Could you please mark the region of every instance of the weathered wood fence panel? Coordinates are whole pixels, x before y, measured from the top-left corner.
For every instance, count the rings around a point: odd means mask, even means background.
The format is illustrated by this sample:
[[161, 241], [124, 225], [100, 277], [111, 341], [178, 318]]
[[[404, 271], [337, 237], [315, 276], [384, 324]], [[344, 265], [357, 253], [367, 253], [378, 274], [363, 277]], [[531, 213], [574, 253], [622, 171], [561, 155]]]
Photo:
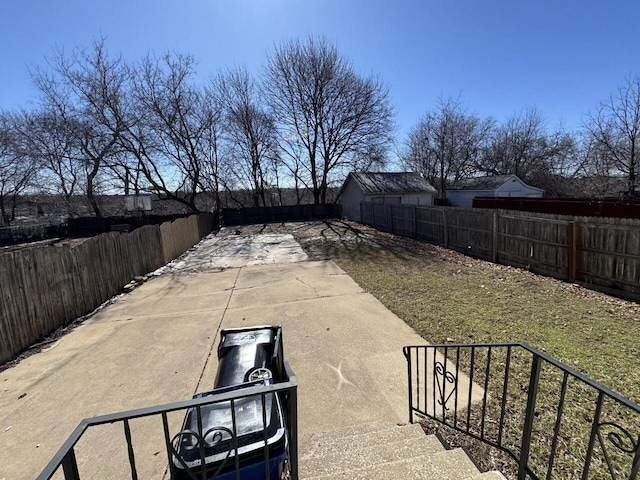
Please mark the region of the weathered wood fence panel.
[[197, 243], [201, 237], [209, 233], [206, 226], [213, 225], [212, 216], [202, 219], [195, 215], [160, 225], [143, 226], [130, 233], [107, 233], [79, 242], [41, 246], [12, 251], [0, 255], [0, 364], [10, 360], [22, 351], [59, 327], [90, 312], [116, 294], [136, 276], [155, 270]]
[[594, 223], [591, 218], [581, 217], [578, 236], [579, 250], [577, 270], [578, 277], [583, 281], [618, 291], [622, 291], [636, 298], [640, 298], [640, 220], [619, 220], [615, 224], [609, 223]]
[[496, 213], [498, 217], [497, 234], [498, 240], [496, 260], [502, 263], [522, 268], [526, 268], [536, 272], [569, 281], [568, 260], [568, 251], [569, 247], [566, 221], [519, 216], [501, 215]]
[[640, 219], [626, 219], [562, 216], [518, 211], [504, 211], [485, 209], [470, 209], [439, 207], [424, 207], [409, 205], [389, 205], [361, 203], [362, 222], [384, 231], [412, 237], [459, 251], [476, 257], [531, 270], [538, 273], [573, 282], [640, 301]]
[[162, 240], [162, 247], [165, 263], [167, 263], [181, 254], [194, 245], [200, 240], [197, 216], [194, 215], [187, 218], [178, 219], [172, 222], [163, 223], [160, 227], [160, 231]]
[[420, 240], [437, 244], [442, 246], [449, 245], [445, 234], [446, 230], [445, 226], [446, 224], [446, 210], [443, 208], [416, 208], [417, 233], [416, 237]]
[[389, 205], [391, 212], [392, 230], [400, 235], [412, 237], [416, 238], [416, 226], [415, 215], [416, 207], [414, 206]]
[[480, 258], [491, 260], [493, 249], [493, 217], [482, 214], [470, 209], [445, 209], [444, 210], [446, 217], [448, 247], [455, 250]]
[[235, 225], [257, 224], [266, 223], [277, 223], [335, 218], [340, 218], [342, 211], [341, 204], [306, 204], [302, 205], [275, 206], [269, 207], [253, 207], [233, 209], [222, 209], [222, 224], [226, 226]]
[[373, 208], [374, 227], [382, 231], [389, 232], [393, 232], [391, 205], [379, 204], [372, 204]]

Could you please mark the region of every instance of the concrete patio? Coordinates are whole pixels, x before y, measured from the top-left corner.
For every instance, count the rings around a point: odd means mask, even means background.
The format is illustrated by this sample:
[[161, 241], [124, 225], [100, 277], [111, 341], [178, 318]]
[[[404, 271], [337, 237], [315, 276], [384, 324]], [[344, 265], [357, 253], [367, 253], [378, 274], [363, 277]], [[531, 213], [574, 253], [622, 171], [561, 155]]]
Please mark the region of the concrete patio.
[[[361, 288], [332, 261], [309, 261], [291, 238], [232, 237], [232, 244], [222, 245], [220, 237], [210, 236], [189, 254], [94, 316], [41, 352], [0, 373], [0, 479], [33, 479], [83, 418], [135, 408], [189, 399], [193, 393], [211, 389], [215, 374], [219, 331], [223, 328], [276, 323], [283, 326], [285, 356], [299, 379], [299, 433], [302, 446], [313, 434], [376, 420], [407, 423], [406, 363], [401, 351], [404, 345], [425, 343], [414, 331]], [[126, 450], [121, 427], [104, 426], [91, 431], [77, 446], [80, 473], [92, 478], [120, 478], [127, 473]], [[163, 478], [167, 462], [160, 422], [140, 419], [131, 423], [139, 478]], [[170, 417], [172, 431], [179, 429], [182, 415]]]

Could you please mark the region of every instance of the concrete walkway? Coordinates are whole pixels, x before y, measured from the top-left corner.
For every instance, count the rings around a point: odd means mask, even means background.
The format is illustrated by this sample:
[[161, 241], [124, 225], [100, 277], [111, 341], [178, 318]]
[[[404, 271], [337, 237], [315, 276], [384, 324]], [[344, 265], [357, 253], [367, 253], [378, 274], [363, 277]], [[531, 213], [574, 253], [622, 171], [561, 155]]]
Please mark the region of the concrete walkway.
[[[48, 348], [0, 374], [0, 480], [34, 478], [76, 426], [85, 417], [188, 399], [195, 392], [211, 389], [217, 366], [216, 349], [220, 328], [267, 324], [282, 324], [285, 355], [299, 379], [299, 436], [303, 444], [314, 433], [379, 419], [394, 422], [407, 422], [406, 364], [401, 350], [404, 345], [425, 343], [416, 333], [352, 280], [333, 261], [304, 261], [304, 254], [288, 237], [281, 240], [284, 250], [278, 251], [278, 239], [256, 237], [225, 240], [210, 236], [198, 248], [157, 276], [106, 308]], [[80, 473], [90, 478], [122, 478], [128, 475], [122, 425], [96, 428], [77, 445]], [[133, 440], [140, 478], [162, 478], [167, 461], [160, 422], [156, 419], [132, 421]], [[170, 416], [171, 431], [178, 431], [183, 413]], [[236, 268], [220, 268], [231, 263]]]

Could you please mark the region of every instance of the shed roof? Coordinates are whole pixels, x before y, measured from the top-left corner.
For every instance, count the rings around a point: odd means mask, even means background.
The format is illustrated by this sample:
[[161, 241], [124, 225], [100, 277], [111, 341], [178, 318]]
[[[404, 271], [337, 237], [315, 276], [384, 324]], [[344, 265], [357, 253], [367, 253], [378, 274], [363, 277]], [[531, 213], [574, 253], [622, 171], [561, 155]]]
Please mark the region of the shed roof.
[[496, 175], [494, 176], [477, 177], [462, 179], [460, 180], [446, 190], [462, 190], [485, 191], [495, 190], [512, 179], [516, 179], [526, 186], [516, 175]]
[[357, 184], [362, 192], [366, 194], [412, 193], [436, 193], [435, 188], [417, 172], [351, 172], [345, 181], [343, 189], [351, 178]]

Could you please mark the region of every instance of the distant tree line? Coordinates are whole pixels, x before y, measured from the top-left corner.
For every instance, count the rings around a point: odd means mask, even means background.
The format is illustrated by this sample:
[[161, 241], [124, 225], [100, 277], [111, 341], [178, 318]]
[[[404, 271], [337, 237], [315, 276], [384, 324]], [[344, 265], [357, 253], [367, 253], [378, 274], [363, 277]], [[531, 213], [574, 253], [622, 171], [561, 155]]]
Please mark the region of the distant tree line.
[[298, 203], [306, 191], [312, 192], [315, 203], [326, 202], [327, 189], [343, 179], [347, 171], [383, 167], [392, 139], [393, 123], [387, 88], [376, 78], [359, 75], [337, 48], [323, 38], [287, 42], [269, 52], [263, 74], [256, 78], [244, 66], [220, 71], [203, 84], [195, 80], [196, 59], [188, 55], [169, 53], [161, 56], [149, 55], [134, 63], [108, 53], [104, 41], [95, 42], [89, 49], [74, 49], [69, 55], [61, 51], [47, 61], [47, 67], [31, 72], [40, 97], [36, 109], [0, 113], [0, 223], [11, 223], [21, 196], [38, 191], [63, 197], [67, 204], [67, 214], [74, 215], [72, 197], [84, 196], [95, 216], [102, 216], [99, 194], [114, 193], [129, 195], [148, 193], [181, 203], [190, 210], [198, 212], [197, 195], [204, 193], [215, 196], [215, 210], [227, 204], [244, 205], [243, 198], [234, 199], [234, 192], [251, 191], [251, 207], [277, 203], [284, 188], [294, 187]]
[[[298, 203], [310, 192], [315, 203], [326, 202], [329, 189], [340, 184], [348, 171], [384, 170], [394, 139], [393, 113], [387, 88], [377, 77], [360, 75], [334, 45], [319, 37], [286, 42], [269, 51], [262, 73], [253, 76], [244, 66], [221, 70], [202, 83], [196, 80], [196, 59], [183, 53], [151, 54], [132, 63], [109, 53], [102, 39], [86, 49], [55, 53], [44, 67], [32, 71], [33, 82], [39, 94], [35, 108], [0, 112], [0, 224], [11, 224], [21, 199], [41, 193], [64, 199], [67, 215], [76, 215], [80, 196], [96, 217], [103, 214], [99, 199], [105, 194], [152, 194], [161, 200], [174, 200], [190, 211], [198, 211], [201, 194], [213, 199], [214, 211], [226, 206], [261, 206], [283, 203], [283, 191], [293, 189]], [[627, 81], [585, 117], [583, 128], [575, 132], [549, 128], [541, 113], [534, 107], [525, 108], [502, 122], [473, 114], [460, 99], [441, 98], [410, 130], [397, 152], [400, 168], [421, 172], [436, 188], [443, 199], [447, 188], [465, 176], [516, 174], [527, 183], [544, 189], [547, 196], [622, 195], [633, 197], [638, 194], [637, 168], [640, 145], [640, 76]]]
[[446, 189], [462, 178], [471, 176], [515, 174], [529, 184], [544, 189], [546, 196], [610, 196], [637, 197], [640, 192], [638, 177], [640, 138], [640, 76], [629, 80], [584, 117], [582, 128], [576, 132], [549, 128], [541, 113], [534, 107], [525, 108], [501, 123], [492, 118], [481, 118], [468, 110], [460, 99], [442, 98], [411, 128], [399, 154], [403, 168], [420, 172], [437, 188], [440, 198], [446, 198]]

